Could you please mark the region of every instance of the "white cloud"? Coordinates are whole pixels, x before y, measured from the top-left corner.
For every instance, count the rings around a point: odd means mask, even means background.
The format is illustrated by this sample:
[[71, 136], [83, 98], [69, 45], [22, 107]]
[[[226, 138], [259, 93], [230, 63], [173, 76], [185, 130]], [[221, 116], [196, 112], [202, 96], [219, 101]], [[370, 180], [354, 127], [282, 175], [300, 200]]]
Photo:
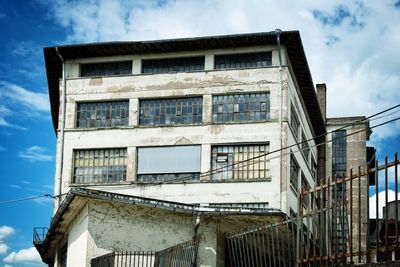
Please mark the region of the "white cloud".
[[48, 113], [49, 109], [49, 102], [47, 94], [43, 93], [35, 92], [28, 90], [22, 87], [10, 82], [0, 80], [0, 126], [22, 130], [26, 130], [26, 128], [19, 125], [10, 121], [16, 120], [19, 121], [23, 120], [27, 118], [41, 118]]
[[[386, 195], [385, 191], [382, 191], [378, 193], [378, 210], [379, 218], [383, 218], [383, 208], [385, 205], [385, 199]], [[369, 200], [370, 218], [376, 218], [376, 194], [375, 194], [371, 196]], [[395, 196], [396, 196], [395, 192], [392, 190], [388, 190], [388, 202], [393, 201], [395, 200]], [[398, 200], [400, 200], [400, 191], [398, 194]]]
[[5, 263], [4, 267], [14, 267], [12, 265], [6, 264]]
[[2, 243], [0, 243], [0, 255], [7, 253], [7, 252], [9, 248], [6, 244]]
[[20, 151], [18, 154], [19, 157], [33, 162], [40, 161], [50, 161], [54, 158], [52, 156], [45, 153], [46, 152], [46, 148], [45, 147], [37, 146], [32, 146], [30, 147], [24, 151]]
[[42, 262], [40, 256], [37, 251], [34, 247], [30, 247], [32, 248], [24, 249], [19, 250], [21, 251], [16, 252], [12, 252], [7, 256], [3, 259], [3, 262], [8, 263], [25, 264], [32, 263], [40, 263]]
[[6, 238], [11, 235], [15, 234], [15, 231], [13, 227], [8, 226], [4, 225], [5, 226], [0, 226], [0, 242], [1, 242]]

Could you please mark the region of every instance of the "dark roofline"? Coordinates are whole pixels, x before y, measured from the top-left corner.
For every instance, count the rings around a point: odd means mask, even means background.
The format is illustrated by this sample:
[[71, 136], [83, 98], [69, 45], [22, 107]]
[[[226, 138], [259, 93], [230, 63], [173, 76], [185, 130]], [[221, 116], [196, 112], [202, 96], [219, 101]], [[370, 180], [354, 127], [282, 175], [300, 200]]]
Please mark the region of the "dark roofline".
[[[276, 36], [274, 31], [270, 32], [251, 33], [230, 35], [212, 36], [189, 38], [169, 39], [146, 41], [135, 41], [94, 43], [66, 45], [49, 47], [44, 48], [44, 53], [52, 117], [54, 129], [57, 131], [58, 125], [59, 103], [59, 80], [62, 76], [62, 63], [56, 52], [56, 47], [65, 60], [94, 57], [102, 57], [124, 55], [133, 55], [155, 53], [166, 53], [184, 51], [190, 51], [214, 49], [245, 47], [265, 45], [276, 45]], [[281, 44], [285, 46], [307, 110], [310, 118], [315, 135], [319, 135], [326, 132], [324, 122], [317, 98], [307, 60], [305, 54], [300, 35], [298, 31], [282, 31], [280, 36]]]
[[[73, 202], [77, 198], [102, 200], [110, 202], [115, 202], [133, 205], [138, 205], [151, 208], [157, 208], [174, 212], [190, 214], [197, 214], [209, 216], [242, 215], [265, 215], [286, 217], [285, 213], [277, 209], [269, 208], [249, 208], [207, 207], [196, 205], [177, 202], [167, 201], [128, 195], [83, 188], [73, 188], [68, 193], [52, 219], [45, 239], [42, 244], [41, 249], [39, 252], [43, 261], [46, 263], [50, 264], [52, 260], [52, 256], [50, 254], [52, 243], [56, 242], [55, 235], [61, 238], [65, 234], [58, 230], [59, 226], [64, 220], [63, 216], [67, 212], [69, 207]], [[80, 212], [77, 209], [76, 212]]]

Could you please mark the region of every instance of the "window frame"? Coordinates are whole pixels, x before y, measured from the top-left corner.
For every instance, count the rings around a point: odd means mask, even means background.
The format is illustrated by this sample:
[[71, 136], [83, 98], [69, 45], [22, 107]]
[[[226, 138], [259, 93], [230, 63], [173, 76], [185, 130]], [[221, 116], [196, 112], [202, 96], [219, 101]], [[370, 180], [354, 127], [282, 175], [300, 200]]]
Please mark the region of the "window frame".
[[[227, 70], [242, 69], [259, 68], [272, 67], [272, 50], [264, 51], [250, 52], [252, 51], [244, 52], [232, 53], [214, 54], [214, 67], [213, 65], [214, 70]], [[253, 61], [251, 59], [252, 55], [254, 58], [264, 54], [267, 56], [267, 59], [260, 64], [257, 63], [260, 61], [255, 61], [255, 66]], [[231, 66], [234, 64], [236, 66], [230, 67], [223, 67], [219, 65], [227, 65]], [[241, 56], [244, 61], [238, 61]], [[217, 61], [221, 60], [221, 62]]]
[[[100, 77], [104, 77], [121, 76], [132, 75], [133, 71], [133, 61], [131, 60], [118, 60], [114, 61], [109, 61], [93, 62], [83, 63], [79, 63], [79, 78], [83, 78]], [[103, 73], [105, 74], [93, 75], [87, 75], [83, 76], [82, 73], [82, 66], [86, 66], [93, 65], [93, 66], [97, 65], [97, 66], [110, 64], [120, 64], [126, 63], [130, 64], [130, 66], [128, 66], [128, 70], [131, 70], [126, 72], [128, 73], [109, 74]]]
[[[117, 100], [103, 101], [77, 101], [75, 104], [75, 118], [74, 129], [87, 129], [106, 128], [108, 129], [125, 127], [130, 125], [129, 124], [130, 103], [129, 99], [115, 99]], [[101, 105], [103, 104], [108, 105], [112, 105], [113, 103], [120, 104], [124, 104], [127, 106], [121, 106], [122, 108], [118, 111], [120, 115], [124, 109], [126, 116], [118, 118], [111, 118], [113, 110], [112, 108], [106, 110], [107, 113], [110, 113], [110, 122], [111, 120], [110, 126], [106, 125], [107, 126], [95, 126], [91, 127], [90, 119], [86, 121], [86, 125], [89, 121], [89, 127], [78, 127], [79, 121], [79, 113], [85, 112], [89, 112], [91, 110], [87, 110], [81, 111], [79, 109], [80, 105]], [[118, 119], [125, 121], [125, 124], [115, 125], [111, 125], [113, 120]], [[97, 112], [104, 111], [96, 108], [94, 111], [95, 113], [95, 123], [97, 123]], [[104, 120], [108, 121], [107, 119]]]
[[[72, 149], [72, 159], [71, 184], [72, 186], [77, 185], [87, 185], [108, 184], [106, 185], [113, 184], [119, 184], [127, 182], [128, 174], [128, 152], [127, 147], [113, 147], [109, 148], [92, 148]], [[88, 167], [92, 167], [91, 172], [90, 182], [76, 182], [77, 178], [76, 179], [77, 175], [76, 171], [78, 167], [87, 167], [85, 166], [77, 166], [76, 154], [82, 152], [84, 154], [87, 150], [89, 154], [93, 151], [93, 158], [91, 157], [87, 158], [83, 158], [84, 161], [92, 162], [92, 164]], [[101, 165], [95, 165], [94, 160], [95, 162], [96, 156], [95, 158], [96, 151], [104, 151], [102, 152], [108, 151], [107, 155], [110, 155], [110, 151], [124, 151], [124, 157], [119, 157], [122, 158], [125, 164], [123, 165], [115, 165], [110, 164], [106, 165], [107, 164]], [[122, 171], [116, 174], [122, 175], [123, 179], [118, 181], [119, 180], [108, 181], [101, 181], [99, 182], [94, 180], [95, 167], [99, 168], [104, 167], [106, 168], [111, 166], [118, 166], [120, 169], [122, 166]], [[108, 163], [112, 159], [113, 163], [116, 159], [116, 157], [108, 157]], [[97, 157], [99, 161], [103, 161], [104, 163], [106, 157], [101, 158]], [[108, 180], [108, 173], [106, 173], [107, 179]], [[84, 177], [84, 169], [82, 172]]]
[[[216, 94], [212, 95], [212, 124], [230, 124], [253, 123], [265, 122], [271, 120], [271, 95], [270, 91], [257, 91], [255, 92], [251, 92], [228, 94]], [[259, 113], [259, 119], [253, 117], [257, 117], [257, 113]], [[265, 108], [263, 111], [262, 105], [265, 104]], [[262, 113], [265, 113], [265, 117], [262, 117]], [[229, 99], [229, 103], [225, 101]], [[255, 99], [252, 99], [253, 95]]]
[[[210, 160], [211, 171], [210, 180], [218, 182], [224, 182], [257, 181], [271, 180], [271, 169], [269, 157], [270, 142], [265, 142], [263, 143], [245, 143], [223, 144], [211, 144], [211, 153]], [[227, 154], [226, 167], [220, 165], [224, 162], [216, 162], [216, 158], [219, 154]], [[248, 161], [253, 157], [257, 157], [257, 162], [253, 164], [248, 164], [242, 165], [243, 161]], [[254, 169], [256, 165], [263, 165], [264, 168]], [[237, 170], [228, 166], [238, 166]], [[218, 153], [218, 147], [224, 150]], [[215, 171], [221, 169], [223, 170], [215, 174]], [[255, 147], [258, 147], [259, 151], [254, 151]], [[256, 176], [254, 171], [258, 172], [257, 178]], [[251, 146], [253, 151], [248, 151]], [[264, 147], [262, 152], [259, 148]], [[224, 152], [225, 147], [228, 152]], [[234, 150], [229, 151], [229, 147]], [[229, 158], [235, 156], [239, 158]], [[241, 172], [247, 172], [246, 175]], [[253, 152], [253, 156], [249, 154]], [[259, 153], [258, 155], [254, 155], [255, 153]], [[265, 177], [261, 177], [263, 173]], [[243, 170], [239, 169], [242, 166]], [[245, 152], [245, 146], [247, 151]], [[214, 149], [217, 150], [215, 153]], [[236, 147], [238, 151], [235, 150]], [[266, 155], [259, 156], [263, 154]]]
[[[300, 120], [295, 109], [294, 108], [293, 104], [291, 107], [290, 118], [290, 127], [292, 130], [294, 136], [296, 141], [298, 141], [300, 137], [300, 133], [301, 125]], [[296, 125], [294, 124], [295, 122], [296, 124]]]
[[[289, 170], [290, 186], [295, 193], [298, 194], [299, 192], [299, 176], [301, 172], [301, 170], [300, 166], [298, 162], [293, 155], [290, 155], [290, 166]], [[292, 166], [294, 166], [296, 169], [297, 174], [295, 175], [297, 176], [295, 182], [296, 180], [296, 184], [293, 184], [293, 168]], [[293, 165], [292, 164], [293, 162]]]
[[[203, 104], [203, 94], [198, 96], [191, 96], [163, 98], [144, 98], [138, 99], [138, 127], [161, 127], [190, 126], [203, 125], [203, 113], [204, 109]], [[153, 102], [151, 101], [158, 102], [157, 105], [162, 107], [160, 110], [150, 109], [153, 107], [144, 107], [141, 105], [145, 102]], [[155, 115], [158, 111], [158, 121], [162, 120], [163, 116], [166, 123], [168, 115], [169, 117], [169, 124], [163, 123], [164, 124], [155, 122], [156, 119]], [[149, 108], [149, 113], [153, 112], [153, 116], [142, 117], [142, 112], [146, 114], [145, 108]], [[153, 120], [155, 123], [147, 124], [142, 122], [146, 119]], [[188, 111], [191, 110], [190, 117], [188, 113], [182, 114], [185, 109]], [[186, 118], [187, 122], [185, 123], [181, 123], [183, 118]], [[179, 109], [181, 113], [178, 117], [176, 113]], [[172, 105], [178, 102], [181, 104], [178, 109], [178, 105]], [[176, 123], [177, 117], [180, 118], [180, 122]], [[186, 101], [186, 107], [182, 104]], [[166, 102], [164, 106], [162, 102]], [[191, 101], [191, 106], [188, 105]], [[192, 122], [189, 122], [189, 118]], [[175, 110], [175, 113], [172, 111]], [[197, 113], [194, 111], [197, 110]], [[174, 124], [171, 122], [174, 121]]]
[[[183, 73], [187, 73], [194, 72], [205, 71], [205, 55], [192, 55], [188, 56], [178, 57], [154, 58], [141, 58], [141, 74], [147, 74], [145, 75], [156, 74], [160, 74]], [[151, 69], [154, 70], [154, 68], [163, 69], [160, 71], [154, 71], [148, 72], [144, 69], [151, 68], [144, 65], [148, 62], [152, 62], [152, 66]], [[187, 64], [190, 59], [194, 60], [198, 60], [203, 61], [198, 65], [193, 65]], [[178, 68], [178, 70], [170, 70], [164, 71], [165, 68], [172, 68]], [[158, 67], [154, 67], [155, 63], [159, 63]], [[182, 60], [181, 64], [175, 64], [180, 61], [178, 60]], [[179, 69], [183, 67], [184, 68], [183, 72]], [[189, 71], [185, 69], [185, 68], [189, 66]], [[190, 69], [193, 66], [194, 66], [194, 69]]]

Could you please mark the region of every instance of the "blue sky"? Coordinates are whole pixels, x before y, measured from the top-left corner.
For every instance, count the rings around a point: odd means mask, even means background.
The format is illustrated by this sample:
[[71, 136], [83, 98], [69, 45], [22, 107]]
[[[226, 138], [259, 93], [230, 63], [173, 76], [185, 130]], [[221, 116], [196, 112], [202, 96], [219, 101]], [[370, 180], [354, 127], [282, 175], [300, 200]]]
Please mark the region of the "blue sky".
[[[400, 43], [400, 1], [280, 1], [254, 0], [242, 1], [236, 0], [172, 1], [112, 1], [90, 0], [86, 1], [48, 0], [5, 0], [0, 2], [0, 23], [1, 27], [0, 60], [0, 202], [15, 199], [53, 193], [55, 136], [50, 118], [45, 70], [42, 47], [64, 44], [101, 41], [140, 40], [269, 31], [279, 28], [283, 30], [299, 30], [301, 35], [314, 83], [328, 83], [328, 116], [368, 115], [400, 103], [400, 63], [399, 59]], [[49, 226], [52, 203], [48, 197], [34, 200], [0, 205], [0, 266], [40, 266], [37, 255], [32, 248], [32, 230], [34, 226]], [[369, 144], [377, 146], [380, 158], [387, 153], [390, 157], [400, 148], [400, 124], [397, 122], [375, 130]], [[398, 110], [395, 114], [370, 123], [374, 124], [400, 115]]]

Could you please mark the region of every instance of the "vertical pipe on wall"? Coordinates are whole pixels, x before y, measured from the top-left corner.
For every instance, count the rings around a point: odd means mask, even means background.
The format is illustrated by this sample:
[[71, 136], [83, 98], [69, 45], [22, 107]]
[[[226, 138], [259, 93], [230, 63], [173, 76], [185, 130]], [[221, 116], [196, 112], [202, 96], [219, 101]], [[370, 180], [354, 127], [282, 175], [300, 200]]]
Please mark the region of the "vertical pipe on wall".
[[63, 166], [64, 146], [64, 133], [65, 126], [66, 94], [66, 75], [65, 62], [57, 47], [56, 46], [55, 50], [62, 63], [62, 84], [61, 111], [61, 121], [59, 125], [59, 131], [58, 142], [59, 146], [57, 148], [57, 153], [59, 153], [59, 158], [58, 156], [56, 179], [55, 197], [58, 197], [58, 208], [61, 203], [62, 181]]

